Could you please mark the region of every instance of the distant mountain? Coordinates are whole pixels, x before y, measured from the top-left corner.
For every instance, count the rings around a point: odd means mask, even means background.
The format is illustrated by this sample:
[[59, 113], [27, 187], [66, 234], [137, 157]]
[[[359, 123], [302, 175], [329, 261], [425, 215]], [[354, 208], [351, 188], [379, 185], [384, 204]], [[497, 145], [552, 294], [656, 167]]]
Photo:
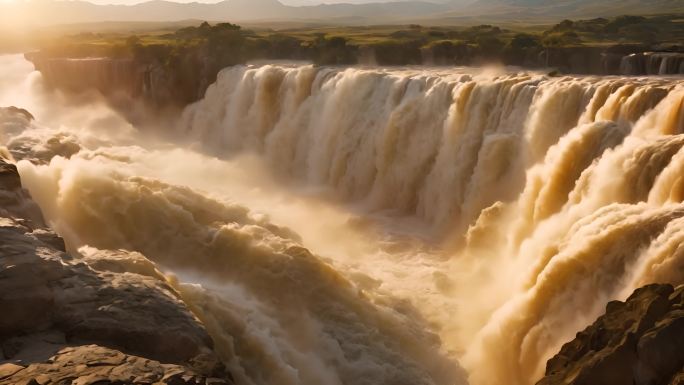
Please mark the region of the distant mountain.
[[[134, 5], [97, 5], [81, 0], [66, 1], [58, 0], [36, 0], [22, 1], [16, 0], [9, 2], [0, 1], [0, 28], [21, 25], [25, 26], [107, 22], [171, 22], [192, 19], [196, 20], [242, 22], [308, 22], [350, 24], [372, 24], [417, 22], [454, 23], [467, 19], [479, 20], [557, 21], [564, 18], [611, 16], [622, 14], [647, 14], [684, 12], [684, 0], [379, 0], [373, 3], [348, 3], [293, 6], [284, 4], [277, 0], [225, 0], [216, 4], [198, 3], [179, 3], [163, 0], [154, 0]], [[305, 0], [311, 5], [318, 0]]]
[[[413, 0], [281, 0], [282, 4], [293, 6], [309, 6], [325, 4], [366, 4], [370, 2], [373, 3], [385, 3], [408, 2]], [[476, 0], [423, 0], [426, 2], [438, 4], [461, 5], [466, 5], [471, 3]]]
[[510, 18], [547, 16], [558, 17], [587, 17], [610, 16], [628, 14], [650, 14], [684, 12], [684, 0], [478, 0], [469, 7], [470, 12], [475, 14], [498, 15]]
[[360, 4], [329, 4], [302, 6], [287, 6], [276, 0], [226, 0], [215, 4], [197, 3], [179, 3], [162, 0], [155, 0], [134, 5], [96, 5], [82, 0], [66, 1], [40, 0], [21, 2], [0, 2], [0, 24], [10, 24], [18, 22], [31, 25], [49, 25], [111, 21], [174, 21], [192, 19], [212, 21], [230, 21], [234, 22], [257, 21], [281, 21], [286, 20], [299, 21], [329, 21], [334, 20], [341, 23], [355, 22], [360, 23], [376, 23], [397, 21], [434, 16], [455, 9], [451, 3], [438, 3], [418, 0], [414, 1], [397, 1]]

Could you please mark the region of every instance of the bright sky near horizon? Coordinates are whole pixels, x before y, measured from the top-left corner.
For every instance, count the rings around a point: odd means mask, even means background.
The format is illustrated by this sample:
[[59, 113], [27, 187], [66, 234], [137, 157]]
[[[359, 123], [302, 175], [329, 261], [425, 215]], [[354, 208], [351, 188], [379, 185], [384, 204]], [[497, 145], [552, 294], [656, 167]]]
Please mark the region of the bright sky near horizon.
[[[358, 4], [374, 2], [387, 2], [393, 0], [280, 0], [283, 4], [296, 6], [305, 5], [315, 5], [323, 3], [333, 4], [334, 3], [353, 3]], [[134, 4], [147, 1], [148, 0], [84, 0], [98, 4]], [[169, 0], [171, 1], [183, 3], [197, 2], [208, 3], [215, 3], [222, 0]], [[7, 0], [0, 0], [1, 1], [9, 1]]]

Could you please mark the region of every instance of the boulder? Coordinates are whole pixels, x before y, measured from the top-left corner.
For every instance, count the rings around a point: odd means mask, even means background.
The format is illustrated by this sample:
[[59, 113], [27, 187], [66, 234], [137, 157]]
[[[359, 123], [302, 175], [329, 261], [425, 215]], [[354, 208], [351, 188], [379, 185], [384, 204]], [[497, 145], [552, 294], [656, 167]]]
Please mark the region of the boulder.
[[[211, 352], [212, 342], [204, 328], [179, 299], [174, 290], [159, 277], [126, 272], [97, 271], [82, 260], [71, 256], [54, 246], [56, 236], [46, 237], [47, 229], [42, 229], [38, 238], [30, 228], [6, 217], [0, 225], [0, 306], [4, 316], [0, 318], [0, 336], [3, 340], [13, 336], [55, 330], [65, 333], [67, 341], [97, 343], [166, 362], [183, 363], [200, 354]], [[120, 259], [123, 251], [118, 251]], [[136, 261], [142, 257], [135, 255]], [[47, 238], [51, 243], [43, 242]]]
[[4, 160], [0, 158], [0, 189], [9, 191], [13, 191], [22, 188], [21, 182], [16, 166], [8, 163]]
[[35, 119], [33, 115], [28, 111], [26, 109], [20, 108], [13, 106], [3, 108], [8, 112], [6, 113], [11, 114], [18, 115], [29, 121], [31, 121]]
[[[27, 128], [34, 119], [33, 115], [27, 111], [23, 109], [15, 107], [0, 107], [0, 145], [5, 145], [7, 139], [6, 135], [14, 135], [21, 132]], [[0, 150], [0, 158], [8, 158], [4, 156]]]
[[553, 385], [557, 384], [582, 385], [651, 385], [684, 383], [684, 355], [682, 351], [684, 344], [684, 286], [676, 289], [670, 285], [653, 284], [637, 290], [624, 302], [615, 301], [608, 304], [605, 314], [592, 325], [578, 334], [574, 340], [564, 345], [559, 353], [548, 362], [545, 376], [537, 385]]

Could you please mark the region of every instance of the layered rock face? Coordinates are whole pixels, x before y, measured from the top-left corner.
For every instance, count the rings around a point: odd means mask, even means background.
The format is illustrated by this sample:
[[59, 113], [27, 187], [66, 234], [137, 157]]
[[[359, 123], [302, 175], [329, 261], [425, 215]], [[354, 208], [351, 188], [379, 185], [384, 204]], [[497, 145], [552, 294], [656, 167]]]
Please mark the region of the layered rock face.
[[174, 67], [165, 66], [157, 60], [107, 57], [83, 58], [56, 57], [40, 52], [26, 54], [25, 57], [34, 64], [36, 70], [41, 72], [45, 81], [48, 86], [64, 90], [78, 92], [94, 89], [117, 101], [122, 98], [142, 100], [149, 106], [155, 107], [182, 106], [199, 100], [204, 94], [209, 85], [215, 81], [216, 75], [222, 67], [200, 50], [185, 57]]
[[[24, 55], [41, 73], [47, 85], [64, 90], [79, 92], [94, 89], [111, 99], [123, 113], [130, 108], [131, 100], [143, 101], [146, 106], [158, 109], [169, 107], [183, 107], [201, 99], [210, 85], [216, 81], [217, 75], [226, 65], [203, 49], [197, 49], [178, 58], [172, 58], [170, 53], [162, 53], [156, 58], [143, 57], [129, 58], [104, 57], [84, 58], [54, 57], [44, 52], [35, 52]], [[492, 58], [478, 58], [476, 53], [468, 47], [456, 46], [448, 48], [438, 46], [416, 50], [416, 56], [398, 55], [392, 50], [379, 51], [372, 47], [360, 47], [353, 61], [364, 65], [407, 65], [412, 64], [437, 65], [478, 65], [493, 59], [504, 64], [536, 69], [545, 68], [555, 68], [564, 73], [577, 74], [618, 75], [636, 76], [643, 75], [673, 75], [684, 74], [684, 52], [651, 52], [645, 46], [587, 47], [564, 47], [544, 49], [524, 49]], [[166, 60], [177, 60], [173, 66], [162, 64]]]
[[[84, 249], [79, 256], [67, 253], [63, 240], [46, 225], [39, 209], [22, 187], [17, 169], [7, 158], [9, 154], [0, 152], [0, 279], [0, 349], [0, 384], [110, 384], [229, 384], [231, 378], [213, 351], [212, 342], [204, 327], [186, 307], [153, 264], [140, 254], [118, 251]], [[31, 119], [24, 111], [3, 109], [1, 115], [16, 123]]]
[[547, 365], [546, 375], [537, 385], [571, 384], [576, 385], [679, 385], [684, 384], [684, 303], [684, 285], [675, 289], [670, 285], [653, 284], [637, 290], [626, 302], [612, 302], [608, 304], [606, 314], [598, 319], [594, 324], [578, 334], [575, 340], [563, 346], [559, 354], [550, 360]]
[[133, 59], [120, 58], [47, 58], [39, 54], [29, 55], [37, 70], [42, 72], [44, 77], [51, 86], [77, 91], [82, 91], [93, 87], [105, 93], [121, 92], [131, 95], [138, 95], [141, 91], [144, 68], [140, 67]]
[[643, 75], [641, 74], [654, 75], [684, 74], [684, 53], [668, 52], [662, 53], [646, 52], [626, 56], [621, 59], [620, 68], [620, 74], [629, 75]]

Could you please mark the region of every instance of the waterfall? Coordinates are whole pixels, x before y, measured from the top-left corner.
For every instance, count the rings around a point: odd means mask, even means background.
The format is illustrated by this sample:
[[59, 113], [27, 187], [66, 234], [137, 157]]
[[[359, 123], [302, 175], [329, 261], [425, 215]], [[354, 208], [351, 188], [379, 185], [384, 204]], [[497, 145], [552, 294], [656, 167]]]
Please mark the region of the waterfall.
[[[626, 297], [639, 284], [657, 281], [684, 283], [684, 275], [661, 266], [681, 266], [674, 240], [663, 239], [665, 233], [678, 233], [683, 211], [679, 178], [684, 126], [684, 89], [678, 80], [665, 78], [550, 77], [533, 73], [474, 73], [468, 70], [428, 70], [326, 69], [266, 66], [257, 68], [241, 67], [223, 71], [204, 99], [186, 111], [183, 129], [221, 157], [248, 151], [264, 157], [279, 175], [332, 189], [342, 201], [357, 202], [368, 211], [419, 218], [436, 240], [448, 241], [454, 274], [464, 275], [463, 270], [471, 269], [475, 281], [484, 276], [501, 282], [463, 281], [480, 286], [466, 291], [476, 300], [461, 299], [469, 312], [455, 315], [485, 320], [484, 325], [463, 328], [452, 337], [467, 349], [464, 359], [474, 384], [531, 384], [542, 375], [546, 360], [579, 329], [600, 314], [607, 300]], [[670, 57], [657, 57], [660, 66], [669, 66]]]
[[626, 75], [659, 75], [680, 74], [684, 74], [684, 54], [673, 52], [647, 52], [645, 53], [633, 54], [623, 57], [620, 64], [620, 73]]
[[[684, 284], [684, 257], [679, 246], [684, 236], [684, 87], [680, 79], [664, 77], [553, 77], [533, 72], [512, 72], [506, 69], [432, 68], [385, 69], [272, 65], [232, 67], [222, 71], [203, 99], [187, 108], [175, 130], [184, 140], [172, 143], [150, 138], [137, 131], [81, 129], [73, 119], [49, 129], [49, 115], [37, 115], [38, 123], [24, 132], [7, 133], [6, 147], [19, 159], [21, 178], [70, 248], [128, 249], [140, 252], [163, 269], [190, 308], [203, 321], [240, 384], [413, 384], [531, 385], [542, 376], [546, 361], [579, 331], [602, 313], [608, 300], [625, 299], [636, 287], [653, 282]], [[79, 144], [66, 154], [56, 143]]]
[[[606, 142], [586, 156], [599, 157], [606, 148], [618, 145], [640, 118], [670, 93], [677, 83], [666, 79], [574, 78], [550, 78], [537, 74], [471, 74], [454, 71], [388, 71], [351, 69], [343, 70], [267, 66], [257, 68], [239, 67], [223, 71], [202, 100], [189, 108], [184, 115], [184, 130], [205, 144], [208, 150], [221, 156], [247, 151], [259, 153], [280, 173], [309, 184], [331, 187], [343, 200], [362, 202], [370, 211], [388, 210], [420, 218], [437, 231], [463, 234], [476, 221], [482, 210], [500, 201], [512, 201], [526, 188], [526, 173], [532, 166], [544, 163], [550, 148], [566, 137], [584, 131]], [[592, 159], [585, 159], [581, 165], [585, 168]]]

